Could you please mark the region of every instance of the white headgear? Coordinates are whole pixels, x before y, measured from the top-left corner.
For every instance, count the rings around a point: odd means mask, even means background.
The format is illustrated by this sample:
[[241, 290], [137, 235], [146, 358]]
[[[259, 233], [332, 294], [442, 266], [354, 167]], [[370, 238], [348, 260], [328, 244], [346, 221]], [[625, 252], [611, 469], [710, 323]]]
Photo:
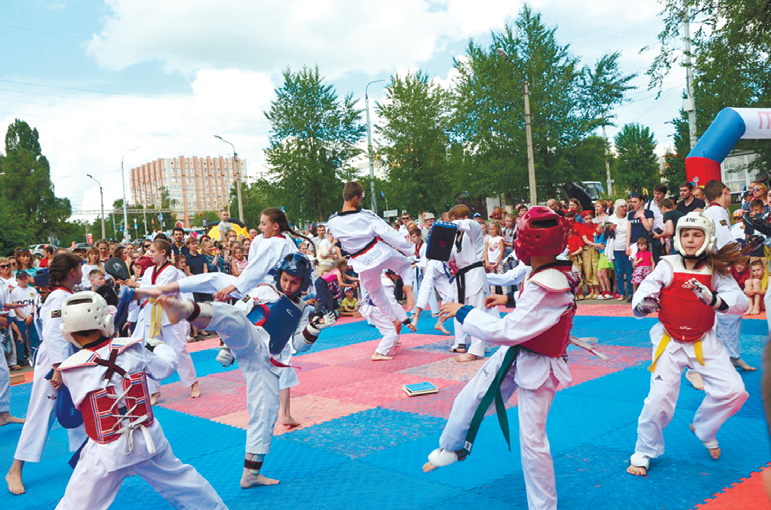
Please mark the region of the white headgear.
[[674, 247], [682, 256], [686, 256], [680, 240], [681, 231], [685, 229], [698, 229], [703, 231], [705, 236], [705, 240], [703, 244], [695, 254], [694, 257], [699, 258], [710, 254], [714, 251], [717, 241], [714, 222], [711, 218], [700, 212], [693, 211], [682, 217], [678, 220], [674, 240]]
[[95, 330], [99, 330], [107, 339], [113, 335], [113, 317], [104, 298], [95, 292], [85, 291], [73, 294], [64, 300], [61, 311], [62, 315], [61, 332], [67, 341], [77, 346], [82, 347], [73, 337], [72, 333]]

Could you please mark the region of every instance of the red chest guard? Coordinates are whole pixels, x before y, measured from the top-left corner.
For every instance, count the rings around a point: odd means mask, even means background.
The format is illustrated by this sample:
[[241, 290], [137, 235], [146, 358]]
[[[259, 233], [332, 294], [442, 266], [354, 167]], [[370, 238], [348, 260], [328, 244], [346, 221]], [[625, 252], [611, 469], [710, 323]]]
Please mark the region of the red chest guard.
[[670, 285], [662, 289], [659, 297], [661, 310], [659, 311], [658, 318], [672, 339], [679, 342], [692, 343], [701, 339], [705, 333], [714, 327], [716, 313], [713, 307], [703, 305], [698, 299], [687, 282], [694, 278], [712, 290], [712, 283], [713, 277], [710, 272], [703, 270], [699, 272], [687, 272], [673, 263], [673, 279]]
[[79, 408], [83, 415], [85, 429], [88, 436], [96, 442], [102, 444], [110, 443], [120, 438], [123, 432], [130, 430], [139, 425], [147, 427], [154, 423], [154, 418], [147, 383], [147, 378], [145, 373], [128, 374], [123, 380], [122, 391], [118, 394], [115, 386], [110, 386], [104, 389], [90, 392], [81, 403]]
[[[537, 337], [519, 345], [524, 348], [549, 357], [560, 357], [564, 356], [570, 341], [570, 335], [577, 306], [573, 302], [561, 315], [558, 322]], [[563, 263], [559, 262], [544, 267], [531, 276], [528, 283], [533, 283], [553, 292], [570, 292], [576, 287], [578, 282], [572, 271], [572, 262]]]

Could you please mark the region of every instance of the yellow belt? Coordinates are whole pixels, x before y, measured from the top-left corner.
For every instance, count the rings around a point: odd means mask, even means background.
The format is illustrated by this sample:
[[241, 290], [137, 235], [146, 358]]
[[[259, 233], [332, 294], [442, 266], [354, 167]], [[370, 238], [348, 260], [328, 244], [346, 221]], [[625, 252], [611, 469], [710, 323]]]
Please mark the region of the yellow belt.
[[159, 303], [157, 303], [155, 299], [150, 299], [148, 303], [151, 307], [150, 330], [150, 338], [160, 337], [161, 331], [162, 315], [163, 311]]
[[[670, 341], [672, 336], [665, 332], [657, 348], [653, 361], [648, 370], [652, 372], [655, 372], [657, 361]], [[705, 365], [703, 358], [702, 347], [702, 341], [701, 339], [693, 343], [695, 356], [698, 362], [703, 366]]]

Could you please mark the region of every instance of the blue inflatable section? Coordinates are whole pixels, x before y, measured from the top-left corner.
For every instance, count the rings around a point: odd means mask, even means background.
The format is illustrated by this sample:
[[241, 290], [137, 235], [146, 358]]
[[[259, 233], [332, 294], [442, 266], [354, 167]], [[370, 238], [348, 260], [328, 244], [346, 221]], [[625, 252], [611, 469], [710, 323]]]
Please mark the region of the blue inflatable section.
[[718, 114], [713, 122], [700, 139], [695, 147], [689, 153], [688, 158], [695, 157], [705, 158], [721, 163], [745, 133], [746, 129], [745, 123], [741, 116], [732, 108], [724, 108]]

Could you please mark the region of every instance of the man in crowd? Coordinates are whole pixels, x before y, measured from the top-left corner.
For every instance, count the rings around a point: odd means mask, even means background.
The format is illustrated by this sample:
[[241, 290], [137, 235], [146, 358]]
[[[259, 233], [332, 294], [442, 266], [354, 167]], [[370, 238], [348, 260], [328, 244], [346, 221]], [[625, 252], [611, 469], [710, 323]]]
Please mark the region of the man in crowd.
[[175, 227], [172, 232], [172, 241], [171, 246], [172, 252], [174, 256], [180, 255], [187, 256], [189, 255], [189, 250], [183, 241], [185, 233], [183, 228], [179, 227]]
[[693, 195], [693, 185], [687, 181], [680, 184], [679, 188], [679, 192], [681, 199], [678, 203], [676, 209], [684, 214], [694, 211], [700, 212], [706, 207], [706, 203], [702, 200], [697, 198]]

